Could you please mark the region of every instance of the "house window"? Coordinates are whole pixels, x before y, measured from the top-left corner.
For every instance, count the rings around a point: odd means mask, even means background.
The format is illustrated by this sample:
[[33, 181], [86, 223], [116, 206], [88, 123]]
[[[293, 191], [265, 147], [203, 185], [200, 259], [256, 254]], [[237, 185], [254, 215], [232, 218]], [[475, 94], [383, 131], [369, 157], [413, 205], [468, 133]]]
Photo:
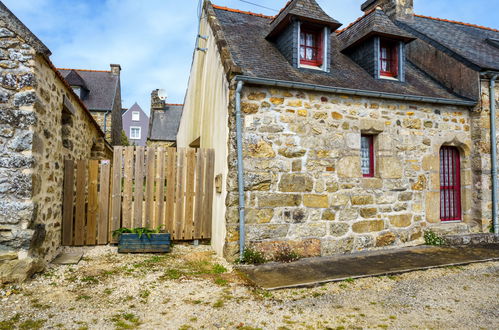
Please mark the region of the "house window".
[[141, 127], [130, 127], [130, 139], [139, 140], [141, 139]]
[[461, 192], [460, 169], [460, 156], [458, 148], [443, 146], [440, 151], [440, 213], [442, 221], [456, 221], [461, 220]]
[[374, 166], [375, 162], [374, 161], [374, 135], [361, 135], [361, 170], [364, 177], [374, 177], [375, 170]]
[[300, 35], [300, 64], [314, 66], [318, 67], [322, 66], [323, 62], [323, 55], [324, 51], [323, 42], [323, 35], [321, 31], [316, 31], [305, 28], [302, 28]]
[[81, 94], [82, 88], [79, 86], [71, 86], [71, 87], [76, 95], [81, 99], [82, 94], [81, 96]]
[[396, 42], [381, 39], [380, 44], [380, 76], [385, 77], [391, 77], [396, 78], [398, 75], [398, 47]]
[[140, 112], [138, 111], [133, 111], [132, 114], [132, 121], [140, 121]]

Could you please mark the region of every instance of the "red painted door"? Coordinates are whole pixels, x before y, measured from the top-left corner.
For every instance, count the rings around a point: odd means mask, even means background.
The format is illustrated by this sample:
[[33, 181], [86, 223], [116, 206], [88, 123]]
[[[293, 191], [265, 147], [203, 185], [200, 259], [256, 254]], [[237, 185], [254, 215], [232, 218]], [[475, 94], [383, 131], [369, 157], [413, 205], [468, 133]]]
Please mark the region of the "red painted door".
[[455, 221], [462, 220], [461, 213], [461, 191], [460, 168], [460, 156], [458, 148], [443, 146], [440, 151], [440, 213], [442, 221]]

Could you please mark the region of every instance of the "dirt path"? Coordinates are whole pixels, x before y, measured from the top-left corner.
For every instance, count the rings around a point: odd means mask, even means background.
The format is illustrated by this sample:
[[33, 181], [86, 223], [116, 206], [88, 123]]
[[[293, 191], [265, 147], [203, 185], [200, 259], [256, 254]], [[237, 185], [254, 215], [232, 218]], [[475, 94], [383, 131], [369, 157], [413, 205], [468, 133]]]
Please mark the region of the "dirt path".
[[321, 329], [376, 328], [499, 329], [499, 262], [495, 262], [410, 273], [396, 276], [362, 279], [329, 284], [314, 288], [285, 290], [268, 292], [253, 288], [232, 269], [230, 265], [212, 255], [207, 247], [195, 247], [176, 246], [172, 254], [165, 256], [137, 255], [118, 255], [113, 248], [97, 248], [87, 251], [84, 260], [76, 266], [51, 266], [47, 272], [20, 286], [8, 286], [0, 289], [0, 329], [22, 328], [119, 329], [139, 328], [144, 329], [237, 329]]

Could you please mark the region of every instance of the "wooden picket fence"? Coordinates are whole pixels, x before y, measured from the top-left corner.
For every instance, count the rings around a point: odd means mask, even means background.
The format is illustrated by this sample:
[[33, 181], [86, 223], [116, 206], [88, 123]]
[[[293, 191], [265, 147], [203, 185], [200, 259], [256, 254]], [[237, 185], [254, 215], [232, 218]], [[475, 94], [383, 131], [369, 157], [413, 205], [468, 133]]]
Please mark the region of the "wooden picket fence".
[[214, 149], [119, 147], [115, 147], [112, 165], [109, 160], [65, 160], [64, 174], [62, 244], [67, 246], [100, 245], [116, 241], [112, 236], [113, 231], [120, 228], [142, 227], [155, 228], [161, 227], [172, 235], [173, 240], [211, 239], [211, 223], [214, 192]]

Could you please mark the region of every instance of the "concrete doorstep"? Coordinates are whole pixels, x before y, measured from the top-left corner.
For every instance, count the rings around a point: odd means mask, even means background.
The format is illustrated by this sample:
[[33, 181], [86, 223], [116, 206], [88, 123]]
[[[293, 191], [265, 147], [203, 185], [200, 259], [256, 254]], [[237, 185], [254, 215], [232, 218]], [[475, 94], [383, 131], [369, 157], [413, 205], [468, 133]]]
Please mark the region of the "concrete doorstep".
[[323, 283], [346, 280], [346, 279], [388, 275], [440, 267], [462, 265], [473, 263], [499, 260], [499, 244], [486, 244], [479, 246], [447, 247], [420, 246], [390, 250], [364, 252], [354, 254], [302, 259], [296, 262], [287, 264], [277, 263], [272, 263], [256, 266], [247, 266], [239, 268], [254, 284], [264, 289], [271, 290], [318, 285]]

